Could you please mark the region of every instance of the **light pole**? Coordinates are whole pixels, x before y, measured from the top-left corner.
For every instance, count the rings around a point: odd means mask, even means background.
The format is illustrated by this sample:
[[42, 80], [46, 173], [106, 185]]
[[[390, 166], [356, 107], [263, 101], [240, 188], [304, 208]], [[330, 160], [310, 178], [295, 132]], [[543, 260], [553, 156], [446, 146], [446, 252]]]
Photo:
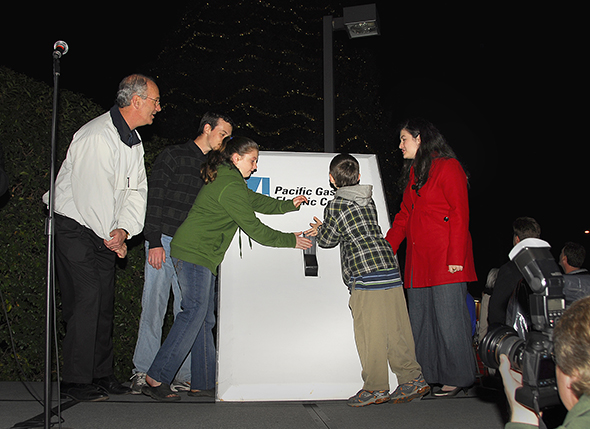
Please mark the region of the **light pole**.
[[333, 65], [333, 39], [332, 32], [345, 29], [350, 39], [375, 35], [380, 35], [379, 22], [375, 3], [366, 5], [347, 7], [343, 8], [343, 17], [334, 17], [330, 15], [323, 17], [323, 57], [324, 79], [324, 151], [330, 153], [335, 151], [335, 121], [334, 98]]

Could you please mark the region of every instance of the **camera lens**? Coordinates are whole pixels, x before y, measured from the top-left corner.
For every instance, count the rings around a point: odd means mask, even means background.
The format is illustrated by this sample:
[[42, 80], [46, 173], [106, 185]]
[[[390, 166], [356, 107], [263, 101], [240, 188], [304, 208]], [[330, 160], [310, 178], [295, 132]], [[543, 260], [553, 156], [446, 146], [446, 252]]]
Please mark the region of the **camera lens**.
[[517, 369], [521, 369], [522, 358], [522, 354], [525, 345], [525, 341], [519, 337], [514, 329], [505, 325], [496, 325], [490, 327], [487, 333], [484, 337], [479, 347], [479, 355], [482, 361], [487, 367], [497, 369], [500, 363], [499, 359], [502, 354], [506, 354], [511, 363], [512, 368]]

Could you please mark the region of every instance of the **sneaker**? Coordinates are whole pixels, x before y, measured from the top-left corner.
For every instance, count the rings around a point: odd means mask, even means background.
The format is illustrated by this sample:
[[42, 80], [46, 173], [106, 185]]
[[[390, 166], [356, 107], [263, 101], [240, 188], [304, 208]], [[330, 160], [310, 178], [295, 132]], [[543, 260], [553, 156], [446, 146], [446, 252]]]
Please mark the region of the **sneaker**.
[[390, 399], [388, 390], [375, 390], [373, 391], [361, 389], [357, 394], [352, 397], [348, 399], [347, 405], [354, 407], [360, 407], [372, 404], [377, 404], [386, 402]]
[[170, 387], [170, 389], [174, 392], [186, 392], [191, 390], [190, 387], [190, 382], [186, 381], [182, 382], [174, 380]]
[[139, 373], [135, 373], [130, 379], [131, 383], [130, 389], [131, 387], [131, 394], [141, 394], [142, 392], [142, 387], [146, 385], [147, 385], [146, 380], [146, 375], [148, 374], [141, 372], [137, 372]]
[[420, 375], [419, 377], [408, 382], [400, 385], [397, 388], [390, 396], [391, 401], [394, 403], [403, 403], [412, 401], [413, 399], [421, 397], [425, 395], [430, 391], [430, 387], [424, 379], [423, 375]]

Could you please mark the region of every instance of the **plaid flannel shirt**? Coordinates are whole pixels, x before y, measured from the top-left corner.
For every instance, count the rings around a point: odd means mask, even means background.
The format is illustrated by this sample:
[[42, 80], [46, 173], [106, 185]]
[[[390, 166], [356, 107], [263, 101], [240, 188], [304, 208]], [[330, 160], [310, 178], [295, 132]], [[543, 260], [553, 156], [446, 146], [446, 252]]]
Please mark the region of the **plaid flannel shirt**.
[[316, 239], [319, 247], [331, 248], [340, 244], [342, 275], [344, 283], [348, 286], [351, 277], [356, 277], [382, 270], [398, 269], [398, 265], [393, 253], [391, 246], [384, 238], [378, 220], [376, 206], [372, 199], [364, 206], [350, 200], [337, 196], [325, 207], [323, 223], [319, 229]]

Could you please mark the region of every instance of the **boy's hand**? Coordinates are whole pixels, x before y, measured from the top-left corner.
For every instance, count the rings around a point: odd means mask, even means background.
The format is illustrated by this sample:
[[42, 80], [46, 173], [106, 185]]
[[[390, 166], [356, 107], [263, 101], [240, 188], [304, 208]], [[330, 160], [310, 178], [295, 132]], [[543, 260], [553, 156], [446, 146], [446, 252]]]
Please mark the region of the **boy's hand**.
[[308, 203], [308, 201], [307, 197], [303, 195], [299, 195], [292, 200], [295, 207], [298, 208], [303, 203]]
[[308, 236], [317, 236], [317, 230], [322, 224], [322, 223], [318, 218], [314, 216], [313, 220], [314, 218], [315, 223], [310, 223], [310, 225], [312, 228], [304, 232], [305, 235]]

